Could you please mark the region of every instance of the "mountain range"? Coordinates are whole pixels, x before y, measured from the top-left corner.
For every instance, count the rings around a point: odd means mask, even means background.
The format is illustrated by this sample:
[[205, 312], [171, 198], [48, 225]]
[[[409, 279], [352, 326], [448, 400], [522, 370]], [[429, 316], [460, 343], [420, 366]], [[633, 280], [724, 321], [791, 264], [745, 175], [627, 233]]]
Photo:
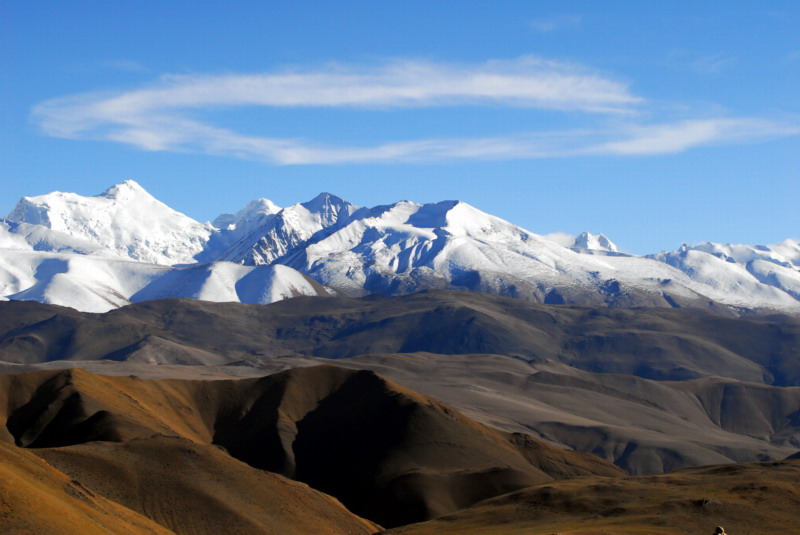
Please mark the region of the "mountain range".
[[704, 464], [781, 459], [800, 450], [800, 319], [790, 316], [727, 318], [699, 309], [626, 310], [603, 307], [554, 306], [478, 293], [437, 290], [394, 297], [298, 297], [266, 306], [189, 300], [152, 300], [97, 315], [34, 302], [0, 302], [0, 375], [40, 369], [83, 368], [97, 373], [155, 378], [216, 378], [247, 377], [323, 363], [376, 372], [416, 391], [437, 398], [477, 420], [506, 431], [528, 433], [560, 446], [597, 455], [633, 474], [651, 474]]
[[791, 239], [774, 246], [728, 245], [705, 243], [645, 256], [624, 253], [607, 236], [583, 233], [565, 246], [458, 201], [419, 204], [407, 201], [372, 208], [358, 207], [325, 192], [310, 201], [282, 208], [266, 199], [254, 200], [237, 213], [220, 215], [213, 222], [200, 223], [158, 201], [134, 181], [128, 180], [92, 197], [60, 192], [23, 198], [0, 224], [0, 297], [10, 300], [32, 300], [100, 313], [134, 302], [173, 297], [265, 304], [300, 295], [401, 295], [429, 289], [450, 289], [482, 292], [546, 303], [622, 307], [702, 307], [724, 315], [773, 312], [800, 313], [800, 241]]
[[[716, 525], [734, 526], [736, 533], [797, 532], [800, 495], [800, 462], [795, 455], [766, 462], [698, 467], [655, 476], [632, 477], [594, 455], [558, 448], [527, 433], [508, 432], [480, 424], [454, 408], [368, 370], [326, 365], [295, 368], [267, 376], [232, 380], [144, 379], [135, 375], [97, 375], [78, 368], [0, 375], [0, 525], [5, 533], [47, 534], [148, 533], [189, 535], [210, 533], [309, 534], [445, 533], [545, 535], [555, 533], [708, 533]], [[754, 438], [765, 411], [764, 396], [726, 393], [686, 381], [683, 403], [729, 429], [728, 439], [744, 432]], [[627, 403], [648, 404], [648, 391], [618, 375], [609, 383], [589, 386], [590, 376], [575, 376], [569, 384], [539, 376], [556, 375], [540, 369], [531, 376], [533, 390], [559, 389], [587, 405], [586, 393], [617, 396], [611, 432], [632, 412]], [[461, 386], [485, 390], [489, 377], [512, 386], [526, 375], [502, 378], [510, 369], [479, 355], [468, 355], [472, 377]], [[420, 355], [402, 355], [404, 371], [419, 374]], [[738, 444], [723, 439], [716, 447], [732, 452], [745, 443], [741, 434]], [[703, 419], [697, 415], [684, 423], [699, 434]], [[658, 423], [651, 421], [638, 431], [643, 440]], [[591, 440], [599, 435], [584, 429], [572, 434]], [[622, 455], [636, 455], [637, 443], [629, 443]], [[649, 402], [652, 409], [664, 401], [663, 391]], [[450, 377], [453, 369], [439, 367], [439, 375]], [[616, 450], [612, 435], [603, 442]], [[605, 412], [610, 406], [601, 402], [595, 409]], [[246, 308], [247, 304], [207, 305]], [[188, 308], [204, 304], [186, 300]], [[455, 356], [443, 355], [442, 365]]]
[[[369, 523], [346, 517], [347, 511], [327, 496], [335, 496], [351, 511], [387, 527], [431, 519], [503, 493], [554, 480], [589, 475], [620, 477], [625, 472], [592, 455], [559, 449], [529, 436], [491, 429], [426, 396], [411, 391], [372, 372], [349, 370], [334, 366], [318, 366], [287, 371], [256, 379], [201, 381], [147, 381], [134, 377], [103, 377], [79, 369], [0, 376], [0, 392], [4, 402], [0, 417], [0, 439], [29, 449], [98, 494], [104, 495], [181, 533], [260, 532], [272, 515], [288, 523], [293, 516], [296, 525], [287, 530], [273, 527], [271, 533], [312, 533], [318, 531], [296, 524], [304, 519], [311, 524], [327, 517], [332, 528], [342, 521], [362, 525], [336, 529], [336, 533], [369, 533]], [[233, 530], [206, 522], [204, 516], [231, 521]], [[287, 478], [302, 481], [323, 494], [290, 483]], [[283, 491], [282, 504], [270, 502]]]
[[684, 533], [723, 524], [738, 534], [797, 529], [800, 460], [800, 243], [792, 239], [773, 246], [701, 244], [646, 256], [627, 254], [603, 234], [584, 233], [566, 242], [533, 233], [458, 201], [363, 208], [324, 192], [309, 202], [281, 208], [265, 198], [201, 224], [157, 201], [135, 182], [127, 181], [91, 198], [62, 192], [21, 199], [0, 227], [0, 399], [0, 531], [14, 533], [553, 533]]

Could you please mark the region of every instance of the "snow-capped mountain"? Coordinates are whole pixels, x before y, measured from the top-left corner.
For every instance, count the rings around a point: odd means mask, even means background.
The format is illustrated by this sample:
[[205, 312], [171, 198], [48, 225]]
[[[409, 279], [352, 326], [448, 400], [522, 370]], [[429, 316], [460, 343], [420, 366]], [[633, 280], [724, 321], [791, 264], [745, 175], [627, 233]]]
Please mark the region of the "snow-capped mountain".
[[91, 241], [62, 232], [50, 229], [41, 225], [0, 219], [0, 249], [29, 249], [39, 251], [60, 252], [116, 258], [120, 256], [111, 250]]
[[731, 261], [742, 264], [759, 261], [763, 261], [796, 270], [800, 269], [800, 241], [788, 239], [779, 244], [770, 246], [759, 245], [755, 246], [745, 245], [718, 244], [707, 242], [692, 246], [687, 245], [682, 248], [705, 252], [721, 258], [727, 261]]
[[[699, 276], [659, 258], [645, 258], [619, 253], [613, 243], [603, 236], [581, 235], [575, 243], [583, 247], [566, 248], [498, 218], [484, 213], [465, 203], [452, 201], [423, 205], [406, 202], [355, 212], [349, 221], [318, 233], [295, 252], [277, 260], [311, 276], [322, 283], [349, 295], [406, 293], [428, 288], [456, 288], [531, 299], [542, 302], [621, 306], [705, 306], [709, 300], [745, 308], [800, 309], [800, 303], [783, 289], [756, 280], [745, 270], [719, 272], [721, 278]], [[713, 265], [717, 257], [711, 257], [705, 265]]]
[[594, 234], [587, 232], [583, 232], [575, 238], [571, 248], [573, 251], [594, 254], [621, 254], [618, 247], [608, 238], [603, 234]]
[[244, 266], [227, 262], [218, 262], [181, 267], [174, 267], [80, 254], [55, 253], [20, 249], [0, 249], [0, 290], [3, 299], [18, 300], [33, 300], [45, 303], [67, 306], [88, 312], [103, 312], [134, 302], [165, 298], [192, 298], [212, 301], [266, 304], [301, 295], [328, 295], [328, 291], [308, 277], [286, 266]]
[[741, 293], [743, 287], [753, 291], [763, 291], [762, 286], [774, 287], [800, 301], [800, 241], [790, 239], [776, 245], [762, 246], [719, 244], [707, 242], [692, 246], [684, 245], [677, 251], [653, 255], [649, 257], [676, 267], [693, 278], [712, 286], [725, 288], [730, 292]]
[[[263, 218], [258, 225], [250, 225], [244, 233], [223, 252], [218, 256], [218, 260], [225, 260], [248, 265], [266, 265], [294, 251], [295, 248], [304, 244], [316, 233], [335, 224], [341, 219], [346, 219], [355, 211], [356, 207], [331, 194], [323, 193], [306, 203], [299, 203], [275, 212], [273, 217]], [[225, 229], [220, 229], [224, 235]], [[214, 223], [218, 224], [219, 218]]]
[[202, 224], [170, 208], [154, 198], [138, 184], [130, 179], [95, 196], [87, 197], [71, 193], [55, 192], [44, 195], [22, 198], [6, 219], [12, 222], [39, 226], [89, 242], [116, 253], [120, 256], [137, 261], [168, 265], [190, 263], [194, 262], [194, 257], [205, 249], [213, 229], [210, 224]]
[[266, 199], [255, 200], [237, 214], [223, 214], [212, 223], [202, 224], [170, 208], [154, 198], [135, 182], [128, 180], [92, 197], [58, 192], [22, 199], [6, 219], [0, 221], [0, 296], [6, 299], [31, 300], [67, 306], [90, 312], [103, 312], [132, 302], [172, 297], [265, 304], [300, 295], [328, 295], [328, 291], [310, 278], [286, 266], [245, 266], [229, 262], [198, 262], [205, 257], [215, 259], [239, 239], [256, 229], [263, 228], [281, 209]]
[[223, 214], [210, 223], [201, 224], [155, 200], [135, 182], [127, 181], [95, 197], [56, 193], [23, 199], [0, 226], [0, 287], [5, 298], [40, 300], [87, 310], [107, 309], [131, 301], [173, 297], [265, 303], [294, 295], [324, 295], [330, 290], [354, 296], [376, 293], [393, 295], [434, 288], [480, 291], [544, 302], [615, 306], [694, 306], [756, 310], [775, 310], [800, 314], [800, 244], [792, 239], [774, 247], [704, 244], [642, 258], [624, 253], [605, 235], [584, 233], [565, 246], [455, 200], [423, 205], [407, 201], [371, 208], [360, 208], [325, 192], [310, 201], [281, 208], [265, 198], [253, 201], [236, 214]]
[[264, 224], [272, 216], [281, 211], [281, 208], [268, 199], [264, 198], [260, 198], [248, 203], [244, 208], [235, 214], [220, 214], [212, 223], [213, 227], [222, 231], [232, 231], [237, 230], [243, 235]]

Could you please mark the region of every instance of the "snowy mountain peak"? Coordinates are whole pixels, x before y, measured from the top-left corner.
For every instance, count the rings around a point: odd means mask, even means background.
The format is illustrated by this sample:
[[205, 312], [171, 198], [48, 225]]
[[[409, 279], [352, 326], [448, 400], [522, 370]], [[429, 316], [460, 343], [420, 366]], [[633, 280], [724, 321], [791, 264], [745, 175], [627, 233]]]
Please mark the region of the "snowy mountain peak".
[[310, 210], [317, 210], [327, 205], [344, 203], [343, 199], [337, 196], [327, 192], [322, 192], [309, 201], [302, 203], [305, 206]]
[[95, 244], [112, 251], [121, 256], [137, 261], [169, 265], [193, 262], [195, 256], [203, 250], [211, 231], [210, 227], [202, 224], [170, 208], [153, 197], [136, 182], [129, 180], [110, 188], [99, 195], [88, 197], [73, 193], [56, 192], [22, 199], [8, 217], [10, 221], [42, 226]]
[[492, 293], [546, 302], [617, 306], [709, 306], [710, 301], [746, 309], [780, 310], [800, 313], [800, 242], [791, 239], [772, 246], [757, 246], [704, 243], [646, 257], [624, 254], [603, 234], [540, 236], [458, 200], [423, 204], [408, 201], [362, 209], [326, 192], [307, 202], [281, 208], [265, 198], [252, 201], [235, 214], [222, 214], [211, 224], [201, 224], [158, 201], [134, 181], [124, 181], [93, 197], [59, 192], [22, 199], [6, 221], [0, 220], [0, 298], [42, 300], [95, 310], [136, 300], [189, 295], [202, 299], [270, 302], [283, 296], [316, 292], [307, 276], [345, 295], [376, 293], [394, 295], [432, 288], [450, 288]]
[[422, 205], [408, 201], [402, 201], [393, 205], [389, 208], [398, 213], [404, 213], [408, 212], [408, 218], [404, 222], [418, 228], [430, 229], [447, 227], [451, 216], [451, 211], [460, 201], [444, 201]]
[[[265, 216], [258, 224], [240, 225], [231, 235], [235, 240], [227, 239], [228, 247], [216, 258], [246, 265], [266, 265], [300, 247], [318, 231], [332, 226], [352, 215], [357, 207], [332, 194], [324, 192], [307, 202], [295, 204], [279, 210], [275, 215]], [[215, 226], [225, 231], [226, 227], [218, 226], [219, 218], [215, 222]]]
[[242, 209], [234, 214], [228, 213], [222, 214], [215, 219], [212, 224], [215, 228], [223, 230], [237, 228], [243, 223], [258, 221], [267, 216], [276, 214], [282, 209], [270, 200], [265, 198], [260, 198], [250, 202]]
[[419, 204], [408, 201], [403, 201], [384, 208], [387, 215], [382, 217], [387, 220], [396, 218], [398, 223], [402, 223], [419, 229], [444, 230], [454, 236], [479, 236], [503, 234], [513, 235], [528, 234], [520, 228], [499, 218], [486, 213], [465, 202], [456, 200], [448, 200], [434, 203]]
[[350, 215], [355, 210], [355, 206], [334, 195], [326, 192], [322, 192], [313, 199], [305, 203], [301, 203], [301, 206], [313, 214], [317, 214], [320, 224], [324, 227], [329, 226], [338, 221], [340, 214]]
[[149, 198], [154, 199], [143, 187], [133, 180], [129, 179], [109, 188], [99, 195], [110, 199], [127, 200], [135, 196], [145, 196]]
[[705, 242], [692, 246], [684, 244], [680, 250], [685, 251], [690, 250], [701, 251], [729, 261], [744, 264], [758, 260], [770, 262], [779, 265], [800, 269], [800, 241], [788, 239], [781, 243], [769, 246], [763, 245], [722, 244], [710, 242]]
[[575, 238], [572, 248], [575, 249], [600, 251], [613, 252], [619, 252], [618, 247], [609, 239], [603, 234], [593, 234], [588, 232], [584, 232]]

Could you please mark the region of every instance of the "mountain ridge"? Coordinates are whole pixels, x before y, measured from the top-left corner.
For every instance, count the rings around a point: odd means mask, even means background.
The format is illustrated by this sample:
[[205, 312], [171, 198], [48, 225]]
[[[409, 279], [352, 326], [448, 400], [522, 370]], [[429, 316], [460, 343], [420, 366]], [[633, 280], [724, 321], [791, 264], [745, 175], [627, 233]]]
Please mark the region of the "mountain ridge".
[[[65, 472], [75, 474], [74, 451], [89, 454], [105, 450], [103, 464], [112, 464], [116, 456], [144, 446], [142, 462], [147, 463], [147, 449], [158, 455], [153, 443], [166, 441], [182, 450], [198, 447], [192, 444], [222, 446], [214, 455], [236, 459], [259, 471], [267, 471], [300, 481], [339, 500], [353, 512], [387, 527], [430, 519], [502, 493], [540, 483], [586, 475], [625, 476], [623, 471], [592, 455], [557, 448], [536, 439], [489, 428], [432, 399], [368, 371], [326, 365], [288, 370], [259, 378], [235, 380], [201, 381], [176, 380], [150, 381], [132, 377], [100, 376], [78, 369], [0, 377], [6, 403], [0, 414], [5, 432], [0, 438], [34, 450]], [[80, 463], [81, 472], [98, 472], [79, 476], [97, 486], [109, 477], [91, 460]], [[184, 460], [180, 466], [192, 465], [187, 473], [201, 478], [205, 462]], [[133, 496], [123, 504], [141, 512], [151, 512]], [[171, 455], [159, 470], [178, 463], [181, 456]], [[135, 487], [137, 477], [131, 485], [107, 482], [103, 486]], [[198, 451], [193, 457], [209, 454]]]
[[[252, 201], [236, 214], [222, 214], [211, 223], [200, 223], [167, 207], [130, 179], [93, 197], [58, 192], [22, 199], [0, 226], [0, 290], [4, 299], [34, 299], [101, 312], [151, 295], [251, 302], [290, 297], [293, 292], [262, 292], [260, 297], [237, 291], [240, 268], [224, 267], [227, 262], [251, 268], [282, 265], [281, 281], [308, 277], [324, 287], [324, 292], [288, 282], [278, 284], [292, 286], [296, 294], [397, 295], [438, 288], [484, 292], [546, 303], [620, 307], [716, 307], [734, 314], [777, 311], [800, 314], [800, 241], [789, 239], [775, 246], [726, 245], [706, 243], [641, 257], [623, 252], [606, 235], [583, 233], [564, 246], [457, 200], [423, 204], [406, 201], [370, 208], [358, 207], [326, 192], [309, 201], [282, 208], [264, 198]], [[224, 288], [216, 292], [204, 291], [197, 269], [214, 274]], [[103, 273], [98, 282], [82, 280], [77, 271], [64, 267], [72, 262]], [[170, 294], [142, 291], [150, 284], [183, 288]], [[58, 274], [46, 266], [62, 264]], [[134, 269], [119, 260], [142, 264]]]
[[480, 421], [510, 432], [523, 432], [575, 450], [595, 453], [635, 474], [657, 473], [686, 466], [785, 458], [800, 448], [800, 431], [796, 414], [800, 399], [800, 320], [790, 316], [724, 318], [700, 309], [619, 309], [542, 305], [521, 300], [468, 292], [430, 291], [395, 297], [300, 297], [265, 306], [234, 303], [215, 303], [188, 299], [145, 301], [98, 315], [32, 302], [0, 302], [0, 373], [80, 367], [104, 374], [150, 377], [244, 377], [329, 362], [347, 368], [370, 369], [416, 391], [440, 399]]

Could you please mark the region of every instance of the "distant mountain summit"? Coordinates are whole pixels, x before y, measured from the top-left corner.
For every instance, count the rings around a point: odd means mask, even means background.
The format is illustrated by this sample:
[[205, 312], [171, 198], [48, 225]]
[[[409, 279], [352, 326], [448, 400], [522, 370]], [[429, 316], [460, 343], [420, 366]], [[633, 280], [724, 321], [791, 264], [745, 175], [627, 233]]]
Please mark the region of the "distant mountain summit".
[[275, 212], [274, 217], [264, 217], [259, 225], [251, 225], [241, 238], [231, 243], [226, 250], [217, 255], [215, 259], [256, 266], [270, 264], [279, 258], [293, 252], [295, 248], [307, 242], [316, 233], [335, 224], [341, 219], [347, 219], [358, 208], [329, 193], [323, 193], [308, 202], [296, 204]]
[[282, 209], [266, 198], [261, 198], [250, 202], [241, 210], [234, 214], [221, 214], [212, 222], [212, 226], [220, 230], [232, 230], [251, 227], [259, 224], [271, 216], [279, 212]]
[[609, 239], [603, 234], [592, 234], [587, 232], [583, 232], [575, 238], [572, 249], [581, 252], [586, 252], [591, 251], [611, 253], [618, 253], [619, 251], [618, 247]]
[[202, 224], [170, 208], [150, 195], [146, 190], [133, 180], [127, 180], [95, 196], [86, 197], [73, 193], [55, 192], [39, 196], [22, 198], [7, 217], [9, 221], [40, 226], [85, 240], [135, 261], [166, 265], [194, 263], [194, 257], [203, 250], [214, 229], [208, 224]]
[[130, 179], [92, 197], [58, 192], [22, 199], [5, 220], [0, 220], [0, 294], [7, 299], [33, 299], [97, 312], [138, 300], [177, 297], [262, 303], [297, 295], [325, 295], [332, 293], [359, 296], [373, 293], [399, 295], [429, 289], [452, 289], [484, 292], [547, 303], [627, 307], [703, 307], [729, 314], [760, 310], [800, 313], [800, 242], [791, 239], [774, 246], [723, 245], [707, 243], [643, 257], [623, 253], [606, 235], [583, 232], [567, 247], [456, 200], [422, 204], [406, 201], [375, 207], [359, 207], [326, 192], [309, 201], [282, 208], [262, 197], [249, 203], [237, 213], [222, 214], [211, 223], [200, 223], [166, 206]]

